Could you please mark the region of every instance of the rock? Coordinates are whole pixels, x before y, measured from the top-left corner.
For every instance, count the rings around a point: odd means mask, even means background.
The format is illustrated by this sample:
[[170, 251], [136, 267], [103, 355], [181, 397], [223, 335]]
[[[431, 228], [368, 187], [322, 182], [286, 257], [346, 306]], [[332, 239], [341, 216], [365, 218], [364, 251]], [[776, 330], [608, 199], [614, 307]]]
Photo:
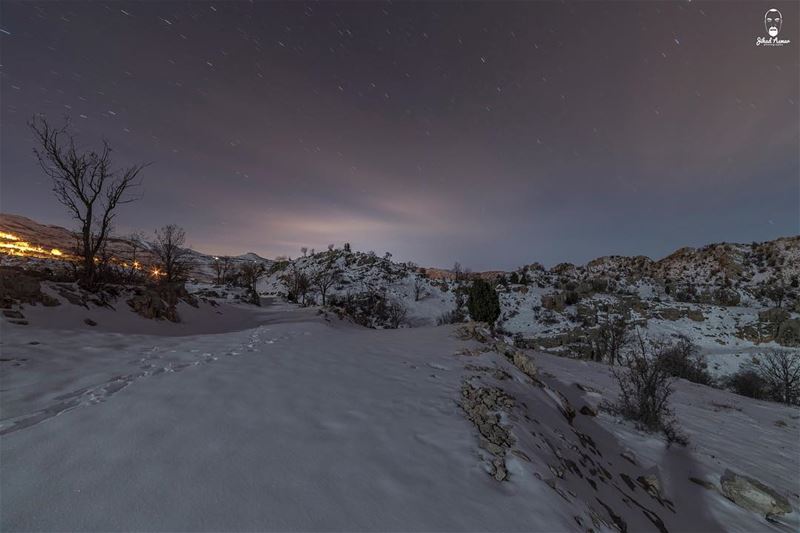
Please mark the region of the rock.
[[791, 506], [786, 498], [757, 480], [726, 469], [720, 479], [722, 493], [729, 499], [741, 507], [766, 516], [782, 515], [791, 512]]
[[179, 318], [175, 306], [169, 304], [163, 300], [157, 291], [150, 289], [140, 291], [140, 292], [127, 301], [128, 305], [137, 313], [145, 318], [158, 320], [165, 319], [174, 322], [178, 322]]
[[88, 306], [85, 299], [83, 295], [77, 294], [70, 288], [59, 287], [57, 290], [58, 294], [65, 299], [71, 304], [86, 307], [88, 310]]
[[572, 406], [569, 401], [562, 393], [547, 386], [544, 386], [544, 390], [551, 399], [553, 399], [559, 410], [571, 425], [576, 415], [576, 411]]
[[491, 331], [486, 324], [478, 322], [470, 322], [458, 328], [457, 335], [462, 339], [473, 339], [483, 343], [490, 342], [493, 338]]
[[800, 319], [788, 319], [779, 324], [775, 341], [784, 346], [800, 346]]
[[96, 322], [89, 318], [84, 319], [84, 323], [90, 326], [96, 326], [97, 324]]
[[541, 304], [543, 308], [559, 312], [564, 310], [566, 306], [566, 296], [562, 293], [554, 293], [556, 294], [542, 295], [541, 300]]
[[503, 459], [501, 458], [495, 458], [492, 462], [493, 472], [492, 470], [492, 475], [494, 479], [500, 482], [506, 480], [508, 477], [508, 472]]
[[538, 374], [538, 370], [532, 358], [529, 357], [522, 352], [518, 350], [513, 354], [513, 364], [529, 377], [536, 380]]
[[622, 452], [621, 451], [620, 456], [625, 459], [631, 463], [635, 465], [638, 465], [635, 455], [631, 450], [626, 450]]
[[711, 482], [699, 478], [693, 477], [689, 477], [689, 480], [694, 483], [701, 486], [706, 489], [711, 490], [717, 490], [716, 486]]
[[492, 454], [491, 467], [491, 474], [497, 481], [504, 481], [508, 476], [504, 459], [507, 452], [514, 443], [515, 439], [508, 430], [500, 424], [500, 417], [495, 411], [510, 410], [514, 404], [514, 400], [500, 389], [484, 387], [475, 387], [467, 381], [462, 386], [461, 392], [462, 398], [460, 405], [468, 418], [479, 431], [479, 447]]
[[24, 319], [24, 315], [19, 311], [15, 310], [3, 310], [3, 315], [8, 318], [15, 319]]
[[593, 417], [597, 416], [597, 412], [595, 409], [588, 405], [584, 405], [580, 410], [579, 412], [584, 415]]
[[197, 308], [198, 304], [196, 298], [190, 295], [182, 283], [150, 286], [136, 290], [136, 294], [126, 302], [132, 307], [134, 311], [146, 318], [157, 319], [165, 319], [174, 322], [179, 322], [180, 318], [177, 312], [177, 305], [181, 300]]
[[784, 309], [780, 308], [772, 308], [758, 313], [758, 319], [760, 322], [778, 324], [790, 318], [789, 312]]
[[40, 303], [46, 306], [55, 306], [60, 305], [59, 301], [51, 296], [42, 292], [41, 287], [41, 281], [33, 273], [16, 268], [4, 267], [0, 269], [0, 300], [3, 308], [10, 308], [12, 303], [26, 303], [34, 305]]
[[686, 312], [686, 317], [692, 320], [697, 322], [701, 322], [705, 320], [705, 318], [701, 310], [697, 309], [688, 309]]
[[686, 307], [678, 308], [666, 307], [658, 309], [654, 313], [654, 317], [664, 320], [675, 321], [684, 318], [689, 318], [689, 319], [697, 322], [701, 322], [705, 320], [705, 318], [701, 310], [694, 308], [684, 308]]
[[532, 461], [528, 455], [526, 454], [521, 450], [515, 448], [515, 449], [511, 450], [511, 453], [516, 456], [525, 461], [530, 463]]
[[637, 477], [637, 482], [653, 497], [659, 499], [661, 496], [661, 486], [660, 481], [655, 474], [650, 474], [646, 475]]
[[725, 306], [735, 306], [739, 305], [741, 298], [738, 292], [729, 288], [721, 287], [713, 291], [712, 300], [716, 305]]

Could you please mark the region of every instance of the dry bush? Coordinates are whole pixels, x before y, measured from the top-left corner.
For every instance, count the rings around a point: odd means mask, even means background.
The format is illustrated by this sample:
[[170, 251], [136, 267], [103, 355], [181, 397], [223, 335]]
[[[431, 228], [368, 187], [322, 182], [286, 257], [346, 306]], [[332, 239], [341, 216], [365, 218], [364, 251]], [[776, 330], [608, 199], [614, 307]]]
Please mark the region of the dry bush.
[[699, 352], [699, 348], [686, 337], [681, 336], [675, 343], [665, 346], [658, 355], [660, 363], [671, 376], [685, 379], [692, 382], [707, 385], [712, 385], [713, 381], [712, 377], [708, 371], [705, 359]]
[[738, 393], [757, 398], [769, 399], [791, 405], [800, 405], [800, 350], [774, 349], [755, 356], [729, 379], [729, 384]]
[[649, 431], [662, 431], [670, 443], [675, 442], [685, 445], [688, 441], [686, 437], [679, 432], [668, 400], [673, 392], [673, 377], [663, 363], [663, 354], [673, 346], [659, 341], [649, 343], [639, 334], [634, 344], [634, 349], [622, 356], [624, 367], [618, 367], [613, 370], [620, 392], [617, 403], [611, 407], [613, 411], [635, 422], [641, 427]]

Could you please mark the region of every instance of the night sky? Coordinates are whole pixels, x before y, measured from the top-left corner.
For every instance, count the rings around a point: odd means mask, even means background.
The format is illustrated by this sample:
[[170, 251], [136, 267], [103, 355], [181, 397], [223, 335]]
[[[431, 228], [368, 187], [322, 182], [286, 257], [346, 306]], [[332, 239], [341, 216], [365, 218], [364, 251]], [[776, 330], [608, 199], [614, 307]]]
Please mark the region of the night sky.
[[[582, 262], [609, 253], [661, 257], [679, 247], [721, 241], [751, 242], [800, 233], [799, 81], [800, 19], [797, 2], [391, 3], [301, 3], [251, 2], [41, 3], [4, 1], [0, 7], [2, 211], [28, 216], [44, 223], [71, 224], [32, 155], [33, 139], [25, 124], [35, 112], [57, 121], [68, 113], [83, 145], [109, 139], [119, 165], [153, 161], [143, 173], [143, 198], [120, 212], [117, 233], [175, 223], [185, 227], [191, 246], [210, 253], [299, 254], [299, 248], [351, 242], [354, 247], [425, 265], [450, 266], [457, 260], [471, 269], [511, 268], [531, 262]], [[781, 10], [785, 20], [779, 37], [792, 42], [784, 47], [756, 47], [756, 37], [765, 37], [764, 12], [772, 6]]]

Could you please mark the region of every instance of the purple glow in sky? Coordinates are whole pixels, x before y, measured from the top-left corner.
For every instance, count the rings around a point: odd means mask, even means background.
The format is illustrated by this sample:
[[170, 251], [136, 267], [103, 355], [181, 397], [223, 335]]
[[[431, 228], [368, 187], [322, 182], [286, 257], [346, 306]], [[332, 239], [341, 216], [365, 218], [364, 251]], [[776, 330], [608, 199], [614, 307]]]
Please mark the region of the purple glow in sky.
[[[298, 255], [300, 247], [344, 243], [426, 265], [449, 266], [456, 260], [473, 269], [512, 268], [529, 262], [581, 262], [607, 254], [662, 256], [679, 247], [718, 241], [764, 240], [800, 232], [799, 127], [800, 32], [797, 2], [741, 2], [429, 3], [247, 2], [44, 3], [3, 1], [1, 23], [2, 210], [49, 223], [70, 225], [36, 163], [26, 122], [37, 112], [55, 120], [68, 113], [84, 144], [108, 137], [120, 164], [153, 160], [144, 173], [144, 198], [120, 212], [118, 231], [146, 230], [171, 222], [184, 226], [194, 248], [220, 254]], [[780, 48], [754, 45], [764, 35], [764, 12], [773, 6], [785, 17], [780, 37], [792, 42]]]

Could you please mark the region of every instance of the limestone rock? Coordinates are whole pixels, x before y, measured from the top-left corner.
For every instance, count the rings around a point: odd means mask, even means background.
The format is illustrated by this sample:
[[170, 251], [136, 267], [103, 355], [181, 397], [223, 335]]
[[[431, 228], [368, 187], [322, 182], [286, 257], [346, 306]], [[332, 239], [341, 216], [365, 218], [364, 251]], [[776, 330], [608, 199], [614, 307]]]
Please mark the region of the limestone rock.
[[757, 480], [734, 472], [730, 470], [726, 470], [720, 479], [722, 493], [729, 499], [741, 507], [766, 516], [782, 515], [791, 512], [791, 506], [786, 498]]

